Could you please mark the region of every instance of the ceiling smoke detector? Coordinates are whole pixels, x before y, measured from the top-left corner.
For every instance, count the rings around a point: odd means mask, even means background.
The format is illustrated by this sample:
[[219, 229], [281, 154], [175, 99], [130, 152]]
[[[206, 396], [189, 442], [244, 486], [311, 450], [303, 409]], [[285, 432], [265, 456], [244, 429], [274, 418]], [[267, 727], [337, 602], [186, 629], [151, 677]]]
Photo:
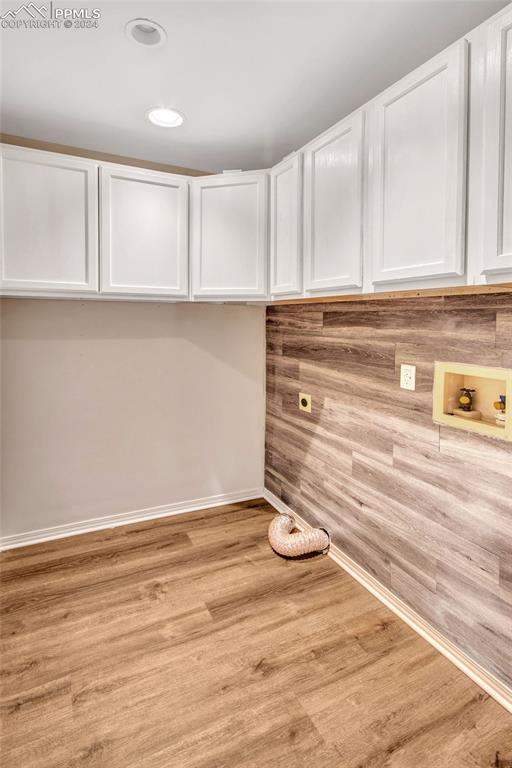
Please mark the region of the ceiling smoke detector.
[[167, 35], [165, 29], [157, 23], [148, 19], [142, 18], [137, 18], [130, 21], [126, 24], [125, 31], [126, 35], [140, 45], [151, 47], [158, 47], [163, 45], [167, 39]]

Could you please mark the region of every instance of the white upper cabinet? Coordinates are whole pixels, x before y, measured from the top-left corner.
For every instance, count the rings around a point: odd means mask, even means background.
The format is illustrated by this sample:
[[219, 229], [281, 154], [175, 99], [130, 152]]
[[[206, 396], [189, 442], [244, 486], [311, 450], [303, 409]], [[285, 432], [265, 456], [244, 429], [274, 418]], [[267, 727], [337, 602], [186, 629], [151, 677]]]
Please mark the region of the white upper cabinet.
[[186, 178], [169, 174], [108, 165], [100, 168], [101, 188], [101, 289], [103, 293], [128, 294], [142, 294], [150, 296], [188, 297], [188, 182]]
[[358, 287], [362, 285], [362, 225], [363, 135], [364, 119], [363, 112], [359, 111], [345, 119], [306, 146], [304, 150], [304, 245], [305, 289], [309, 291], [321, 291]]
[[371, 202], [369, 230], [372, 236], [372, 279], [374, 283], [464, 274], [465, 238], [465, 192], [467, 89], [467, 43], [463, 39], [404, 78], [375, 99], [372, 106], [369, 189]]
[[302, 293], [302, 155], [298, 153], [285, 159], [270, 171], [271, 190], [270, 195], [270, 231], [271, 295], [296, 295]]
[[268, 180], [266, 172], [234, 172], [194, 179], [191, 183], [191, 202], [192, 210], [191, 245], [193, 294], [194, 298], [265, 298], [267, 294], [267, 217]]
[[[382, 286], [423, 287], [509, 280], [512, 273], [512, 5], [501, 12], [268, 171], [231, 172], [195, 178], [106, 163], [99, 164], [91, 160], [2, 144], [0, 190], [0, 287], [5, 295], [93, 295], [109, 297], [249, 301], [273, 298], [350, 293], [382, 290]], [[471, 101], [468, 95], [468, 55], [471, 59]]]
[[487, 55], [484, 106], [484, 133], [483, 162], [484, 181], [483, 188], [483, 211], [484, 233], [482, 261], [484, 274], [512, 271], [512, 9], [500, 16], [489, 25], [487, 32]]
[[1, 232], [0, 239], [1, 287], [7, 290], [16, 290], [24, 293], [97, 292], [98, 285], [97, 166], [95, 162], [73, 157], [3, 145], [1, 160]]

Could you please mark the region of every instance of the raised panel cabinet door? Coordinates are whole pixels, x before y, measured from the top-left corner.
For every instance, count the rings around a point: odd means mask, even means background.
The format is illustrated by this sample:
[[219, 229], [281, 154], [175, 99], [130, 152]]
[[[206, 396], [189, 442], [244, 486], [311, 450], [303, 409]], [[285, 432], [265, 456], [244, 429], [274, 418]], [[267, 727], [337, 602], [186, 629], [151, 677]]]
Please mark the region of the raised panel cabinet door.
[[488, 26], [486, 72], [484, 106], [484, 140], [483, 163], [484, 173], [483, 196], [483, 222], [484, 232], [482, 262], [483, 266], [482, 274], [512, 271], [512, 10], [500, 17]]
[[464, 274], [465, 248], [466, 147], [467, 93], [467, 43], [463, 39], [404, 78], [375, 99], [372, 110], [371, 153], [369, 187], [372, 207], [367, 229], [372, 233], [372, 281], [376, 283]]
[[97, 164], [92, 161], [54, 153], [3, 145], [1, 151], [0, 207], [1, 211], [0, 261], [2, 288], [23, 293], [51, 293], [96, 292], [98, 288], [98, 271]]
[[188, 178], [160, 172], [134, 170], [122, 167], [102, 166], [100, 170], [101, 190], [101, 291], [105, 293], [138, 294], [151, 296], [188, 297]]
[[364, 118], [363, 112], [359, 111], [345, 119], [306, 146], [304, 153], [304, 245], [305, 289], [309, 291], [320, 291], [358, 287], [362, 286], [363, 142]]
[[266, 172], [237, 172], [195, 179], [191, 183], [192, 226], [191, 235], [193, 290], [194, 297], [252, 298], [265, 298], [267, 294], [267, 258], [268, 180]]
[[302, 155], [298, 153], [282, 161], [270, 170], [270, 251], [271, 273], [271, 295], [296, 295], [302, 292]]

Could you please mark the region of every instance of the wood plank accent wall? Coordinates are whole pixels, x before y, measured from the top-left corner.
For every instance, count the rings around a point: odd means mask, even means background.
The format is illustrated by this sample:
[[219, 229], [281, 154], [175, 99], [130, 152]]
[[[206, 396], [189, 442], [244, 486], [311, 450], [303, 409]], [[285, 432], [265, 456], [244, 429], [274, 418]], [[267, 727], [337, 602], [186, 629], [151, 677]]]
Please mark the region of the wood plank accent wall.
[[[266, 487], [309, 522], [329, 528], [333, 542], [473, 658], [507, 684], [512, 686], [512, 444], [433, 424], [432, 419], [432, 395], [434, 360], [512, 367], [512, 293], [497, 295], [464, 295], [361, 302], [270, 306], [267, 310], [267, 374]], [[400, 363], [416, 364], [417, 386], [415, 393], [399, 389]], [[298, 410], [298, 391], [312, 393], [313, 403], [311, 415]]]

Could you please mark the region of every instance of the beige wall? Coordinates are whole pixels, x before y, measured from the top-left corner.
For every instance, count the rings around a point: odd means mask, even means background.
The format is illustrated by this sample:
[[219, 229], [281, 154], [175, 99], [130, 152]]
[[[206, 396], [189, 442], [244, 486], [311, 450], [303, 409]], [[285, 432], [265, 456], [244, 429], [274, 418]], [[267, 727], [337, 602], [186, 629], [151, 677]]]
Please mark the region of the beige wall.
[[257, 488], [263, 484], [264, 372], [264, 310], [260, 307], [54, 300], [4, 299], [2, 303], [2, 536], [109, 515]]

